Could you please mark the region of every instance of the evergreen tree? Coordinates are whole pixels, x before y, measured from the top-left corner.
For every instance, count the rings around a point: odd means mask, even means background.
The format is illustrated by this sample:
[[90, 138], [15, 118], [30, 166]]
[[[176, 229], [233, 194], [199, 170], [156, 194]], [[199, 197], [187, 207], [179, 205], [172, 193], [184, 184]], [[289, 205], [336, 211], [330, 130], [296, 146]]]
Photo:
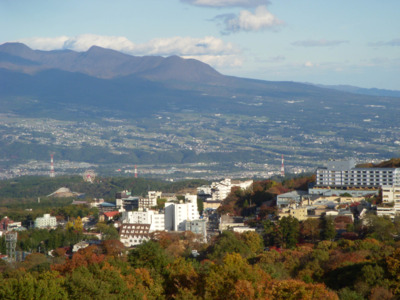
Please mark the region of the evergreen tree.
[[332, 240], [334, 239], [336, 235], [336, 231], [334, 223], [334, 219], [331, 217], [324, 217], [323, 219], [322, 217], [321, 223], [322, 227], [321, 236], [323, 240]]

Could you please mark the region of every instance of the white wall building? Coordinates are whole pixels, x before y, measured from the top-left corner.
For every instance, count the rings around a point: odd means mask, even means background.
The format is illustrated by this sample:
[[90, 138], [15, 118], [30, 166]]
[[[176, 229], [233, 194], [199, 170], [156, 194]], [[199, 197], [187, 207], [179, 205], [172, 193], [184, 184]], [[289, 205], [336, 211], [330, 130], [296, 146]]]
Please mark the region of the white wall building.
[[43, 217], [40, 217], [36, 218], [34, 225], [35, 228], [43, 228], [52, 227], [56, 227], [57, 225], [56, 217], [51, 217], [50, 214], [44, 214]]
[[400, 202], [400, 185], [394, 185], [390, 186], [388, 185], [386, 186], [382, 186], [382, 200], [384, 203], [399, 202]]
[[185, 203], [181, 203], [167, 202], [165, 205], [165, 229], [173, 231], [186, 231], [186, 221], [190, 221], [199, 219], [199, 214], [197, 204], [197, 195], [191, 195], [187, 194], [185, 197]]
[[122, 223], [125, 224], [149, 224], [150, 226], [150, 232], [157, 231], [164, 231], [165, 229], [165, 215], [152, 210], [145, 210], [143, 211], [126, 211], [122, 213]]
[[377, 207], [377, 215], [380, 216], [387, 216], [391, 218], [392, 219], [394, 219], [396, 215], [400, 215], [400, 202], [396, 202], [393, 207], [380, 207], [382, 206]]
[[122, 224], [121, 228], [120, 229], [120, 239], [121, 243], [123, 243], [125, 247], [131, 247], [136, 246], [145, 242], [149, 240], [150, 238], [149, 231], [150, 233], [150, 225], [148, 224]]
[[[230, 181], [232, 180], [227, 178], [219, 182], [212, 182], [211, 187], [211, 200], [214, 201], [222, 201], [228, 196], [231, 191], [232, 187], [238, 187], [242, 189], [246, 189], [250, 187], [253, 183], [253, 180], [241, 181]], [[205, 191], [205, 188], [202, 188], [203, 191]]]
[[316, 185], [319, 186], [342, 187], [352, 187], [352, 186], [369, 188], [382, 186], [385, 185], [400, 185], [400, 168], [356, 168], [354, 159], [347, 161], [329, 161], [326, 168], [318, 168], [316, 174]]

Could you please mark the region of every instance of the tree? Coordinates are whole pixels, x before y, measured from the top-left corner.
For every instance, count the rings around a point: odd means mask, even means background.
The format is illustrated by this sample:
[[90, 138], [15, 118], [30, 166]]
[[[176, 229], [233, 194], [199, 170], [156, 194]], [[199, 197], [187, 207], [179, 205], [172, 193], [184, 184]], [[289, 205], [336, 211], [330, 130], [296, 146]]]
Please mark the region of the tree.
[[116, 257], [121, 256], [125, 248], [123, 244], [118, 240], [114, 240], [110, 239], [111, 240], [106, 240], [102, 242], [103, 249], [105, 254], [108, 256], [112, 256]]
[[392, 221], [387, 217], [382, 217], [371, 214], [367, 216], [367, 223], [369, 235], [370, 236], [378, 240], [382, 241], [386, 241], [393, 240], [393, 237], [396, 232], [396, 228]]
[[284, 248], [294, 248], [298, 242], [299, 232], [300, 227], [299, 222], [296, 218], [290, 216], [288, 217], [282, 217], [277, 223], [274, 233], [274, 239], [276, 243]]
[[263, 249], [263, 241], [261, 237], [257, 232], [252, 231], [248, 231], [246, 232], [245, 232], [240, 235], [240, 239], [247, 245], [254, 254], [256, 254], [262, 251]]
[[81, 232], [83, 231], [83, 224], [80, 216], [79, 216], [75, 219], [74, 224], [74, 229]]
[[248, 245], [239, 238], [239, 234], [235, 234], [234, 232], [230, 231], [223, 231], [214, 244], [211, 248], [211, 253], [209, 253], [208, 257], [214, 260], [221, 260], [226, 254], [231, 253], [237, 253], [243, 256], [243, 257], [247, 257], [251, 256], [251, 251]]
[[332, 217], [328, 217], [326, 216], [322, 218], [321, 223], [322, 230], [321, 231], [321, 238], [324, 240], [333, 240], [336, 235], [336, 230], [334, 224], [334, 220]]
[[97, 223], [96, 228], [102, 233], [103, 237], [104, 240], [113, 239], [118, 239], [119, 235], [117, 230], [112, 223], [108, 225], [103, 223]]
[[167, 265], [171, 262], [171, 259], [162, 248], [159, 243], [150, 240], [140, 245], [136, 248], [131, 251], [128, 255], [128, 260], [134, 268], [147, 268], [153, 272], [159, 274], [163, 274]]
[[319, 219], [309, 218], [301, 223], [301, 227], [300, 232], [303, 238], [307, 240], [311, 240], [313, 243], [319, 238], [320, 234], [320, 221]]

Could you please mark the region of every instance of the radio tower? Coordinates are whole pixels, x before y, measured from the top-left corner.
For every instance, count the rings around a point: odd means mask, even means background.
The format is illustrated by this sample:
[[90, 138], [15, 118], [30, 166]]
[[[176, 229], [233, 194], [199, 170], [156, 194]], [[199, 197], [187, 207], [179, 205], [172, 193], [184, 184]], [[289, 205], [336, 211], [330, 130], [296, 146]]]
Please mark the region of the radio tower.
[[285, 177], [284, 161], [284, 157], [282, 153], [282, 157], [281, 172], [281, 176], [284, 177]]
[[136, 179], [138, 175], [137, 172], [137, 167], [135, 164], [134, 175]]
[[50, 172], [50, 176], [51, 178], [55, 177], [54, 166], [53, 154], [51, 154], [51, 161]]

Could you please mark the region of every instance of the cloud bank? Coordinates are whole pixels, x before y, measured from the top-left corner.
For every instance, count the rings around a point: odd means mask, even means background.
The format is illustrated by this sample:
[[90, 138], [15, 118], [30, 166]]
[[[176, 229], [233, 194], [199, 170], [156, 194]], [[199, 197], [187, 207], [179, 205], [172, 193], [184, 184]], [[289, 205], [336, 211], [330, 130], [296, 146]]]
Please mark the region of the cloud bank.
[[296, 46], [307, 47], [331, 47], [346, 43], [348, 43], [348, 41], [344, 40], [329, 40], [321, 39], [319, 40], [311, 40], [297, 41], [292, 43], [292, 45]]
[[219, 7], [255, 7], [261, 5], [266, 5], [270, 3], [270, 1], [268, 0], [181, 0], [181, 2], [187, 3], [198, 6]]
[[223, 33], [232, 33], [240, 31], [259, 31], [267, 29], [276, 29], [280, 26], [284, 24], [284, 22], [280, 20], [271, 13], [268, 10], [266, 6], [258, 6], [253, 13], [247, 10], [243, 10], [237, 15], [228, 14], [224, 15], [217, 16], [216, 19], [222, 19], [225, 27]]
[[86, 51], [92, 46], [96, 46], [111, 49], [132, 55], [157, 55], [164, 56], [177, 55], [186, 58], [194, 58], [217, 67], [226, 66], [224, 67], [239, 66], [243, 63], [240, 54], [240, 50], [231, 43], [227, 43], [220, 39], [215, 37], [209, 36], [201, 38], [183, 37], [160, 38], [151, 40], [145, 43], [140, 44], [136, 44], [132, 42], [125, 37], [115, 36], [104, 36], [88, 34], [84, 34], [74, 37], [63, 36], [52, 38], [44, 38], [40, 37], [36, 38], [22, 39], [17, 41], [25, 44], [34, 49], [41, 50], [63, 50], [67, 49], [81, 52]]
[[376, 47], [387, 46], [400, 46], [400, 38], [396, 39], [394, 39], [390, 41], [383, 42], [383, 41], [372, 43], [367, 44], [370, 46]]

